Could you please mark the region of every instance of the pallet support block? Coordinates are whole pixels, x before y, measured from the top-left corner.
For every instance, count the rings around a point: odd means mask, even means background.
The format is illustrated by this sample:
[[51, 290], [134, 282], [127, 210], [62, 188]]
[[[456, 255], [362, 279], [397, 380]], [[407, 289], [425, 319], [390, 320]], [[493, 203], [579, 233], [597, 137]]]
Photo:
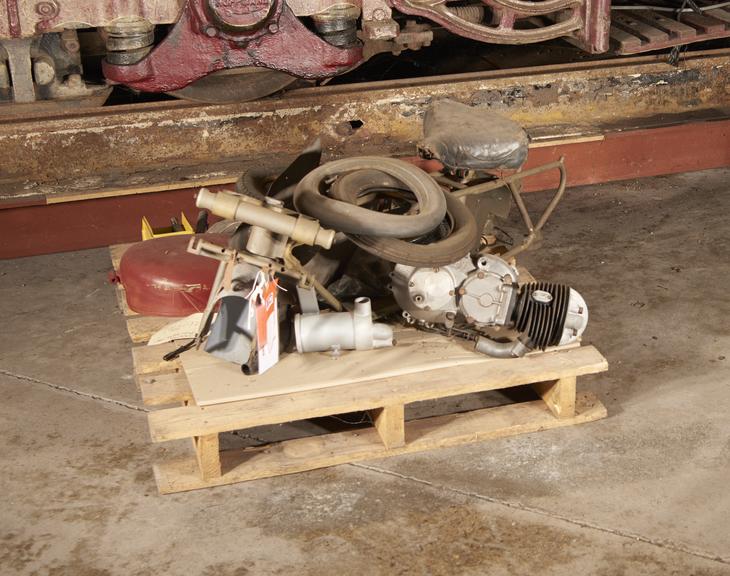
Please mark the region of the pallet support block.
[[221, 464], [220, 455], [219, 436], [217, 433], [203, 436], [194, 437], [194, 446], [201, 479], [204, 480], [210, 480], [221, 476]]
[[401, 404], [376, 409], [370, 411], [371, 418], [379, 436], [386, 448], [390, 449], [400, 447], [405, 444], [405, 406]]
[[532, 385], [533, 389], [539, 394], [553, 414], [558, 418], [569, 418], [575, 416], [576, 394], [576, 376], [567, 376], [553, 381], [536, 383]]

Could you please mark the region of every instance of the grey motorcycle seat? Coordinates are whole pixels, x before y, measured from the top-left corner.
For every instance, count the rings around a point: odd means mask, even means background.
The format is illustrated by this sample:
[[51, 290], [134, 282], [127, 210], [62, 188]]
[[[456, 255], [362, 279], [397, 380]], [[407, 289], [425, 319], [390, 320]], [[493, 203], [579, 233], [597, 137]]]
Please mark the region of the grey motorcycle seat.
[[481, 107], [473, 107], [450, 100], [440, 100], [431, 105], [426, 113], [424, 121], [424, 137], [418, 146], [420, 153], [427, 158], [434, 158], [440, 161], [450, 170], [479, 170], [519, 168], [527, 158], [529, 139], [527, 134], [519, 124], [491, 110]]

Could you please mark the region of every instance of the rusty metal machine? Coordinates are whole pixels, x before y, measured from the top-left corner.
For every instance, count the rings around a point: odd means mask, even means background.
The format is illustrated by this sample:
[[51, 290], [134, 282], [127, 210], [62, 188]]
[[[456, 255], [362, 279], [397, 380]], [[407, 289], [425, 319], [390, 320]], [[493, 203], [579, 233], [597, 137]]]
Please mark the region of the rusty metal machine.
[[[430, 45], [439, 29], [480, 42], [500, 44], [528, 44], [562, 37], [590, 53], [606, 52], [611, 44], [620, 53], [634, 53], [730, 35], [730, 12], [724, 9], [729, 3], [690, 2], [688, 7], [666, 3], [612, 6], [609, 0], [158, 0], [151, 2], [140, 0], [6, 0], [0, 4], [0, 102], [28, 103], [38, 100], [90, 99], [102, 102], [112, 84], [120, 84], [142, 92], [168, 92], [180, 97], [210, 102], [255, 99], [288, 87], [296, 78], [319, 80], [346, 73], [382, 51], [396, 54]], [[101, 57], [105, 84], [89, 82], [81, 57], [91, 53]]]

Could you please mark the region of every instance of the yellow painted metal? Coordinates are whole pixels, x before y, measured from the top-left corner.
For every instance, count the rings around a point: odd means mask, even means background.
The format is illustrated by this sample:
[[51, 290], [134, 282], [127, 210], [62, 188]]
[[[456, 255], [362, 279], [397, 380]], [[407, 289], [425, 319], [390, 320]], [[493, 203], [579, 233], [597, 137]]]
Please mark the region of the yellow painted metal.
[[157, 228], [153, 228], [145, 216], [142, 219], [142, 240], [145, 241], [155, 238], [185, 235], [191, 235], [195, 233], [193, 228], [187, 219], [184, 213], [181, 212], [181, 217], [180, 222], [183, 228], [181, 231], [175, 231], [172, 226]]

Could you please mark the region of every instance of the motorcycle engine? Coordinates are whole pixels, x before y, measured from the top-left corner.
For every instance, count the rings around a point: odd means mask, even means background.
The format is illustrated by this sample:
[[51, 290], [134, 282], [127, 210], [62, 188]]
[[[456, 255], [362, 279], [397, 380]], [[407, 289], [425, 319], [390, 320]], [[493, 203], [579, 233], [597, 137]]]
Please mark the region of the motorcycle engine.
[[429, 268], [397, 264], [391, 276], [393, 296], [409, 320], [422, 325], [463, 328], [479, 334], [495, 327], [505, 327], [516, 330], [527, 349], [544, 349], [549, 346], [565, 345], [577, 340], [585, 329], [588, 321], [587, 305], [580, 294], [568, 286], [546, 282], [535, 282], [519, 286], [517, 269], [495, 255], [485, 254], [474, 258], [467, 256], [451, 265]]

